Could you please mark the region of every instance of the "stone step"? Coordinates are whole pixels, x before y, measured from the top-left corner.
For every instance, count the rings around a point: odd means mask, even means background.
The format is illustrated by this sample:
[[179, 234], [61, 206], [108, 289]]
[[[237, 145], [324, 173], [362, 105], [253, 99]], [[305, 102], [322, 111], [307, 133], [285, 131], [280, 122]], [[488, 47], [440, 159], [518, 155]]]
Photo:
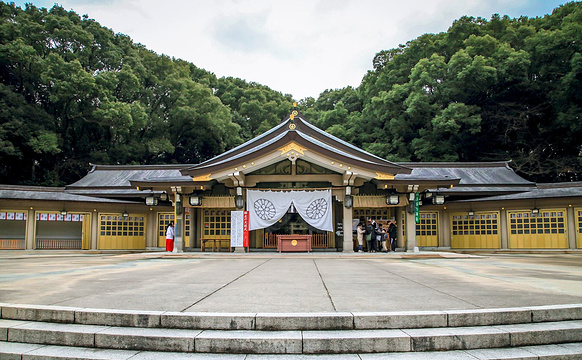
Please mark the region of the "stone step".
[[221, 313], [142, 311], [126, 310], [94, 309], [35, 305], [0, 304], [0, 319], [35, 321], [89, 325], [134, 327], [207, 330], [354, 330], [459, 327], [519, 324], [576, 320], [582, 320], [582, 304], [575, 304], [514, 308], [433, 311], [387, 312], [376, 313], [358, 312], [312, 313]]
[[105, 349], [151, 351], [213, 353], [294, 354], [330, 354], [443, 351], [497, 348], [510, 348], [524, 346], [582, 342], [582, 320], [505, 325], [465, 327], [422, 328], [371, 330], [295, 330], [273, 331], [243, 330], [204, 330], [122, 327], [53, 323], [1, 319], [0, 324], [0, 341], [19, 343], [55, 345]]
[[509, 348], [443, 351], [439, 352], [407, 353], [389, 353], [329, 355], [265, 355], [243, 354], [214, 354], [163, 352], [155, 352], [128, 350], [117, 350], [59, 346], [6, 342], [0, 341], [0, 359], [7, 360], [41, 360], [82, 359], [109, 360], [157, 360], [161, 359], [178, 360], [207, 360], [211, 359], [222, 360], [320, 360], [334, 359], [355, 360], [462, 360], [552, 360], [558, 359], [565, 360], [582, 359], [582, 343], [568, 343], [557, 345], [544, 345]]

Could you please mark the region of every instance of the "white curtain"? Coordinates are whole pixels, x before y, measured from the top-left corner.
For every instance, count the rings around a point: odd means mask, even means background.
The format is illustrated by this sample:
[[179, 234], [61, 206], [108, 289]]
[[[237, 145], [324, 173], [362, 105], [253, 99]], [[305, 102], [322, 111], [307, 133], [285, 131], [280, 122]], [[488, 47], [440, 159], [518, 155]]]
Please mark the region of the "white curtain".
[[271, 226], [284, 216], [292, 203], [300, 215], [310, 226], [325, 231], [333, 231], [332, 212], [332, 203], [331, 190], [315, 191], [271, 191], [247, 190], [247, 209], [249, 213], [250, 230], [262, 229]]

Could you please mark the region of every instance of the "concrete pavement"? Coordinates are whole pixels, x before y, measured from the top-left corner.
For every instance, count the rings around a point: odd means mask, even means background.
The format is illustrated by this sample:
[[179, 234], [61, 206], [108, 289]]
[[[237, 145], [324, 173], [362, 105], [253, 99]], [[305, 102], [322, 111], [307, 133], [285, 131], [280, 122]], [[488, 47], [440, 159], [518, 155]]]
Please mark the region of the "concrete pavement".
[[112, 252], [22, 251], [0, 251], [0, 302], [107, 309], [206, 312], [363, 312], [496, 308], [582, 303], [582, 253], [506, 254], [491, 254], [467, 255], [429, 252], [385, 254], [351, 253], [283, 253], [194, 253], [172, 254], [156, 252], [132, 253]]

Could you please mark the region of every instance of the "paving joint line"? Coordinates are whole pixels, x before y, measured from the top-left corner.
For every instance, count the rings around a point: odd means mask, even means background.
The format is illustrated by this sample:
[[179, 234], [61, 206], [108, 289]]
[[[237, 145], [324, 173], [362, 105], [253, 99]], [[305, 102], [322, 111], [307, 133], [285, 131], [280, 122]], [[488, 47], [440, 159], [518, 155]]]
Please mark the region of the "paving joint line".
[[237, 277], [231, 281], [227, 283], [215, 290], [198, 300], [192, 304], [181, 310], [179, 311], [182, 312], [186, 312], [186, 310], [194, 306], [204, 300], [215, 294], [219, 291], [233, 283], [243, 277], [255, 270], [259, 267], [263, 265], [272, 260], [273, 259], [267, 259], [267, 260], [259, 264], [253, 268]]
[[479, 360], [479, 358], [472, 354], [471, 354], [466, 350], [462, 350], [464, 354], [466, 354], [468, 356], [477, 360]]
[[313, 262], [324, 287], [326, 291], [326, 293], [330, 301], [334, 311], [337, 312], [337, 309], [335, 305], [324, 280], [319, 269], [315, 260], [314, 258]]

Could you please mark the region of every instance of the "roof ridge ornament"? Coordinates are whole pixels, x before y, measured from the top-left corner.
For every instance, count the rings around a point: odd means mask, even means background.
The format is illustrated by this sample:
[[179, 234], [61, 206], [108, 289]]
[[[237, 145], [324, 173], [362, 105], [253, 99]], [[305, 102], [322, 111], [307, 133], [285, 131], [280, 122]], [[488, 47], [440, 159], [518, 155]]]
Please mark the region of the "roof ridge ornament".
[[301, 146], [294, 142], [292, 142], [283, 147], [277, 150], [281, 151], [281, 156], [286, 155], [284, 154], [294, 151], [298, 153], [296, 154], [300, 154], [305, 155], [305, 152], [307, 149]]
[[290, 130], [294, 130], [296, 129], [296, 125], [294, 119], [296, 118], [294, 117], [298, 115], [298, 112], [296, 108], [297, 107], [297, 103], [295, 101], [293, 104], [293, 109], [289, 117], [290, 121], [289, 126], [288, 126]]

